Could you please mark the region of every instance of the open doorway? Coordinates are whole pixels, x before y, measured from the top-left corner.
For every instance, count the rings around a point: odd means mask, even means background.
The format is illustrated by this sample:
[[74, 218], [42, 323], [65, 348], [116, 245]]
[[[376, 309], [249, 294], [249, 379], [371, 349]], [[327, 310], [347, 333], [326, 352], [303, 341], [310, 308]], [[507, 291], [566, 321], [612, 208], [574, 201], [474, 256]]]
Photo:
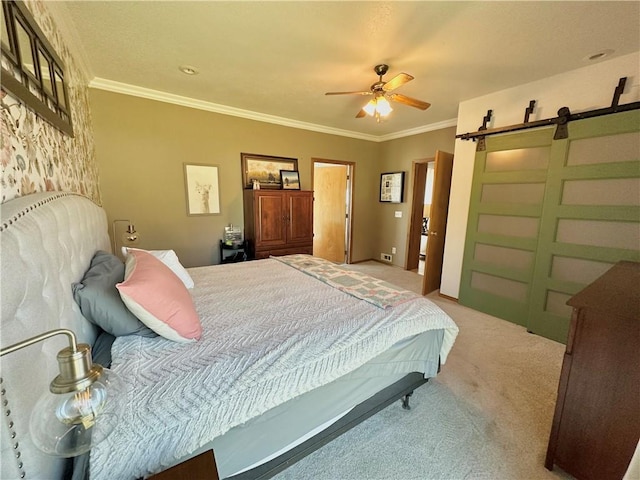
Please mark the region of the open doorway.
[[441, 279], [446, 227], [453, 165], [453, 154], [437, 151], [435, 159], [429, 159], [413, 162], [413, 177], [414, 181], [406, 265], [408, 270], [416, 270], [423, 275], [423, 282], [422, 291], [423, 295], [439, 289]]
[[312, 173], [312, 181], [314, 193], [314, 230], [313, 255], [337, 263], [351, 263], [351, 233], [353, 176], [355, 164], [351, 162], [347, 162], [318, 159], [312, 159], [313, 168]]
[[410, 232], [410, 244], [408, 249], [407, 270], [415, 270], [420, 275], [424, 275], [424, 270], [428, 240], [428, 223], [430, 218], [434, 179], [435, 165], [435, 158], [415, 161], [413, 166], [414, 172], [414, 193], [412, 209]]

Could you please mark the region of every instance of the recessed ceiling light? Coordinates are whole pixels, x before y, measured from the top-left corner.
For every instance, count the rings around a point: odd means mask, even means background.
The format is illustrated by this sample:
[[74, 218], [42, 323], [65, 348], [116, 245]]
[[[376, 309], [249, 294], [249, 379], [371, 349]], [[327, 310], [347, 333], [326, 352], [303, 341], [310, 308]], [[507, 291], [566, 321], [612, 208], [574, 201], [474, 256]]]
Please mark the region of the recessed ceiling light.
[[179, 67], [180, 71], [187, 75], [197, 75], [199, 72], [195, 67], [187, 65], [183, 65]]
[[585, 60], [590, 61], [594, 61], [599, 60], [610, 55], [615, 51], [611, 49], [606, 49], [595, 53], [591, 54], [586, 57], [585, 56]]

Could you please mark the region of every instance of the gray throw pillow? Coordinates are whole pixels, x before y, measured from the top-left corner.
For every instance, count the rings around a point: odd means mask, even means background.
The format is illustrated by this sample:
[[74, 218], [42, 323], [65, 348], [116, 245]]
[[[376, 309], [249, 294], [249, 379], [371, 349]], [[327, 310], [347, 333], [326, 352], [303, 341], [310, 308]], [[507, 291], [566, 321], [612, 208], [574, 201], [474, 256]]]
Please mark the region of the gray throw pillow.
[[97, 251], [91, 261], [90, 265], [81, 282], [72, 284], [73, 296], [84, 317], [107, 332], [116, 337], [134, 334], [147, 337], [156, 337], [156, 333], [145, 325], [129, 311], [123, 302], [115, 285], [123, 281], [125, 268], [123, 262], [115, 256], [105, 251]]

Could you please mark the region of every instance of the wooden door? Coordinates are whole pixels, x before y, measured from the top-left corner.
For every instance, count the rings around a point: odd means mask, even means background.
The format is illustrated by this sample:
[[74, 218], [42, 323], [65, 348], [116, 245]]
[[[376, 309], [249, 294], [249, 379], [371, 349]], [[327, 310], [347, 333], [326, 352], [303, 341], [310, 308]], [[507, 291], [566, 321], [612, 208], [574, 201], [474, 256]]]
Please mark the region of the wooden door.
[[567, 340], [571, 310], [567, 303], [570, 297], [595, 280], [619, 261], [640, 262], [640, 111], [636, 110], [571, 122], [568, 139], [554, 140], [547, 179], [527, 322], [527, 330], [563, 343]]
[[461, 304], [524, 326], [531, 332], [564, 343], [567, 339], [571, 309], [566, 303], [569, 298], [601, 275], [619, 260], [640, 261], [640, 171], [639, 167], [640, 111], [636, 110], [570, 122], [568, 139], [554, 139], [554, 127], [486, 138], [486, 150], [476, 154], [459, 298]]
[[461, 280], [459, 302], [464, 305], [523, 326], [526, 324], [534, 268], [547, 174], [550, 160], [554, 128], [528, 130], [508, 135], [499, 135], [486, 138], [486, 150], [477, 152], [475, 160]]
[[313, 251], [315, 256], [334, 262], [341, 263], [345, 262], [346, 242], [346, 220], [347, 209], [346, 194], [347, 188], [348, 166], [341, 164], [326, 164], [326, 166], [314, 167], [314, 193], [315, 197], [314, 212], [314, 235]]
[[287, 245], [297, 245], [302, 244], [310, 246], [313, 242], [313, 192], [309, 191], [298, 191], [296, 192], [287, 192], [286, 195], [287, 208], [286, 213], [286, 237]]
[[254, 208], [255, 240], [255, 244], [256, 248], [271, 248], [285, 246], [287, 243], [287, 232], [286, 201], [283, 192], [277, 191], [270, 192], [266, 190], [255, 193], [254, 200], [256, 204]]
[[414, 176], [412, 206], [411, 220], [409, 234], [409, 239], [407, 251], [407, 260], [406, 269], [409, 270], [417, 269], [419, 264], [420, 248], [424, 210], [424, 201], [428, 162], [425, 161], [421, 162], [414, 162], [413, 168]]
[[439, 288], [441, 281], [443, 257], [450, 191], [453, 167], [453, 154], [437, 151], [436, 150], [433, 192], [429, 224], [427, 250], [423, 280], [422, 294], [425, 295]]

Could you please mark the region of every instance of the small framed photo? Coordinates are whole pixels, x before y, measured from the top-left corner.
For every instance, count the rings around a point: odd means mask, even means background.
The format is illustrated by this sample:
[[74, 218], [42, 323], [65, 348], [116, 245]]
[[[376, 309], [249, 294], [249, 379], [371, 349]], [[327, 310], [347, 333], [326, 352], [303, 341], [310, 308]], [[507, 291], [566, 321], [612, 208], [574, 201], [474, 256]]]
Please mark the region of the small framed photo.
[[280, 174], [282, 183], [282, 189], [287, 190], [300, 190], [300, 186], [299, 173], [297, 170], [280, 170]]
[[187, 205], [187, 215], [191, 216], [198, 215], [217, 215], [221, 213], [220, 208], [219, 182], [218, 179], [218, 166], [201, 164], [184, 164], [185, 181], [185, 185]]
[[261, 189], [282, 189], [282, 184], [280, 170], [294, 171], [298, 169], [297, 158], [278, 157], [245, 153], [241, 153], [242, 175], [243, 189], [249, 189], [253, 188], [254, 182], [258, 182]]
[[390, 172], [381, 174], [380, 187], [380, 195], [379, 202], [399, 203], [403, 203], [404, 179], [405, 172]]

